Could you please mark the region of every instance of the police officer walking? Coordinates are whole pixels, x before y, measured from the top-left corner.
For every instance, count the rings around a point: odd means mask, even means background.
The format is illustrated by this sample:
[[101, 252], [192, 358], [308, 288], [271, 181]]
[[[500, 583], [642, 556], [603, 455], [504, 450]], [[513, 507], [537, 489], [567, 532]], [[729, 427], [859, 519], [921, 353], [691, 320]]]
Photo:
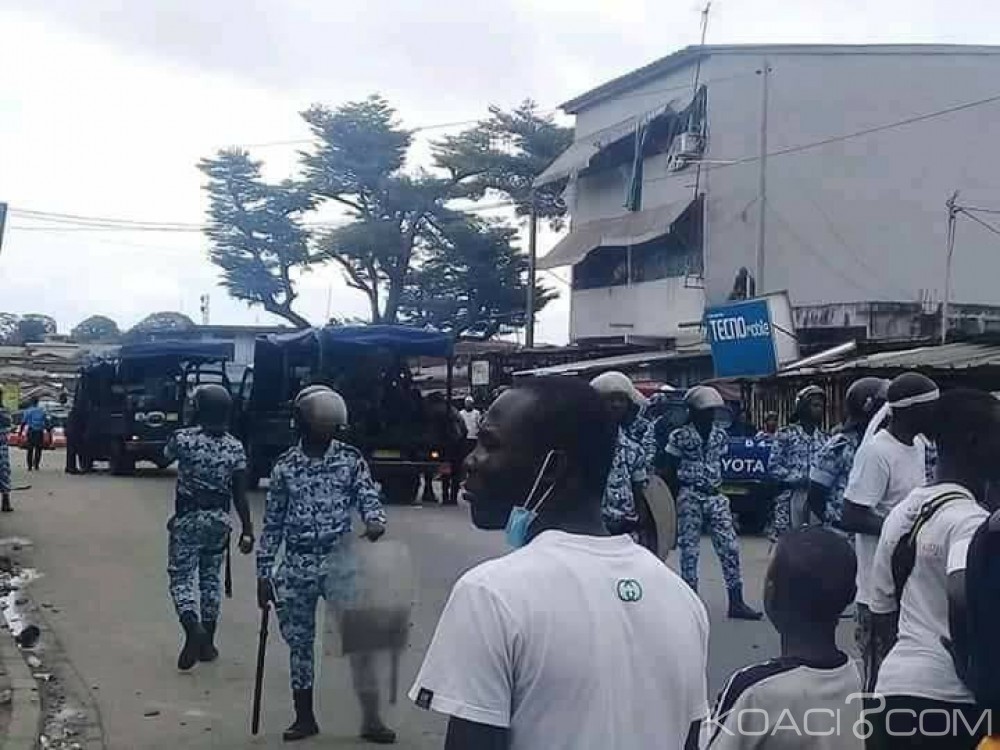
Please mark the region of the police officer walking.
[[221, 602], [221, 568], [230, 540], [230, 502], [234, 504], [242, 526], [238, 549], [248, 555], [253, 549], [254, 540], [250, 514], [245, 492], [246, 457], [242, 444], [227, 432], [232, 398], [227, 389], [220, 385], [201, 385], [193, 395], [196, 427], [179, 430], [170, 437], [164, 450], [165, 459], [178, 461], [175, 514], [169, 521], [168, 569], [170, 593], [185, 634], [185, 642], [178, 658], [178, 668], [183, 671], [191, 669], [199, 661], [212, 662], [219, 656], [214, 642]]
[[728, 437], [725, 431], [715, 423], [718, 410], [726, 407], [719, 392], [708, 386], [695, 386], [688, 391], [685, 400], [690, 412], [689, 422], [671, 433], [665, 450], [664, 475], [677, 500], [678, 516], [678, 545], [681, 551], [681, 576], [696, 592], [698, 587], [698, 564], [701, 532], [704, 519], [708, 518], [711, 540], [721, 564], [729, 599], [728, 616], [734, 619], [759, 620], [763, 615], [747, 606], [743, 598], [739, 548], [727, 497], [720, 492], [722, 481], [722, 458], [728, 451]]
[[823, 389], [811, 384], [796, 394], [794, 415], [792, 423], [778, 430], [773, 441], [768, 466], [768, 473], [780, 483], [781, 491], [775, 499], [773, 518], [773, 539], [792, 528], [797, 528], [808, 523], [809, 511], [807, 500], [810, 472], [813, 460], [829, 437], [820, 427], [824, 415], [826, 399]]
[[[354, 593], [353, 559], [350, 553], [352, 523], [351, 510], [359, 512], [366, 524], [365, 536], [373, 543], [385, 533], [386, 517], [379, 498], [379, 490], [360, 451], [334, 438], [348, 422], [346, 403], [337, 392], [323, 386], [309, 386], [295, 400], [295, 420], [302, 441], [278, 458], [271, 476], [257, 560], [258, 602], [263, 610], [274, 600], [282, 636], [288, 645], [295, 721], [283, 735], [285, 741], [301, 740], [319, 733], [313, 709], [315, 614], [320, 596], [337, 605], [349, 604]], [[396, 734], [382, 723], [379, 711], [379, 693], [370, 653], [351, 655], [351, 668], [363, 715], [361, 738], [376, 744], [392, 744]], [[282, 558], [277, 562], [278, 551], [283, 546]]]

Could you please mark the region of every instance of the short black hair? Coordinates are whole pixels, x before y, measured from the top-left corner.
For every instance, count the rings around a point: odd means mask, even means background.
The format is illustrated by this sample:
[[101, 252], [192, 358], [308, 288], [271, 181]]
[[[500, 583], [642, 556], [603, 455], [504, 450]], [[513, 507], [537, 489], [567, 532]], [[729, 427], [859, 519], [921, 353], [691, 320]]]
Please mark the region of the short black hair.
[[770, 572], [775, 590], [776, 603], [782, 611], [792, 615], [799, 621], [814, 624], [834, 624], [856, 595], [855, 577], [857, 565], [855, 553], [845, 538], [830, 530], [819, 527], [810, 527], [787, 532], [779, 538]]
[[935, 442], [940, 453], [949, 456], [964, 455], [969, 446], [970, 436], [996, 428], [996, 408], [1000, 402], [988, 392], [977, 389], [965, 388], [956, 388], [944, 392], [936, 403], [935, 415], [928, 428], [927, 436]]
[[547, 376], [529, 379], [515, 387], [534, 396], [537, 406], [532, 411], [528, 431], [537, 446], [562, 451], [567, 455], [571, 468], [579, 475], [585, 486], [604, 490], [617, 445], [618, 429], [599, 393], [586, 382], [572, 377]]

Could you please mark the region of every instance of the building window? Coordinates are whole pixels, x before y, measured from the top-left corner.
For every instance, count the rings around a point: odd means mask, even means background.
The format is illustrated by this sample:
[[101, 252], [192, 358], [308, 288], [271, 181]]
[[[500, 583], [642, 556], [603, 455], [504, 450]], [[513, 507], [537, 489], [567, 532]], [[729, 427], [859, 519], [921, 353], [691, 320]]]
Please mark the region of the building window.
[[689, 205], [666, 234], [651, 241], [631, 247], [631, 254], [627, 247], [617, 246], [598, 247], [573, 268], [573, 289], [587, 289], [613, 287], [668, 278], [683, 278], [703, 275], [702, 226], [703, 202], [700, 198]]

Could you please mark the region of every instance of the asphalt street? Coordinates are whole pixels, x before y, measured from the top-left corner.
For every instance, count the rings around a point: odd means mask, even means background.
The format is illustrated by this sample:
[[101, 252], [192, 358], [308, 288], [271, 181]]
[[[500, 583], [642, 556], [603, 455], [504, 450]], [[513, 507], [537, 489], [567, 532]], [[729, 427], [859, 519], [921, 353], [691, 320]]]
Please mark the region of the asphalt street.
[[[221, 659], [180, 675], [175, 666], [181, 635], [167, 594], [165, 525], [172, 511], [173, 475], [169, 472], [146, 471], [131, 479], [98, 474], [72, 478], [56, 470], [61, 456], [49, 454], [43, 472], [29, 475], [16, 465], [14, 485], [30, 482], [31, 488], [14, 493], [16, 512], [0, 519], [0, 535], [16, 535], [31, 540], [30, 561], [43, 576], [32, 585], [32, 592], [91, 699], [98, 709], [105, 746], [114, 750], [195, 748], [280, 747], [280, 734], [291, 719], [286, 650], [272, 618], [266, 669], [262, 736], [250, 739], [249, 718], [259, 619], [255, 603], [253, 557], [233, 556], [234, 599], [224, 601], [219, 640]], [[409, 647], [401, 663], [400, 702], [387, 711], [387, 722], [399, 731], [399, 747], [426, 750], [442, 747], [445, 720], [413, 707], [404, 699], [451, 586], [461, 573], [482, 560], [505, 553], [503, 535], [475, 531], [464, 508], [389, 508], [389, 536], [409, 544], [419, 590]], [[704, 539], [701, 581], [712, 622], [709, 686], [713, 697], [733, 670], [777, 653], [778, 639], [766, 622], [754, 623], [727, 621], [721, 572], [708, 544]], [[324, 734], [302, 746], [339, 748], [364, 746], [355, 739], [359, 719], [345, 659], [330, 653], [320, 667], [317, 714]], [[742, 544], [748, 602], [757, 607], [768, 553], [766, 540], [744, 537]], [[259, 526], [264, 496], [262, 491], [252, 496], [253, 515]], [[847, 643], [847, 621], [841, 642]]]

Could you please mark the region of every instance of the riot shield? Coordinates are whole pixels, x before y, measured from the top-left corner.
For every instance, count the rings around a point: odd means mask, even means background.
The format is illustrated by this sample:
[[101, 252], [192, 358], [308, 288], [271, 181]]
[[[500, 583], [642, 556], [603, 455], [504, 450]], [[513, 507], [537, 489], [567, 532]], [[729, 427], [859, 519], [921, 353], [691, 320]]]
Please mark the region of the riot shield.
[[408, 642], [411, 614], [415, 599], [415, 580], [413, 563], [407, 546], [400, 541], [383, 539], [373, 543], [363, 539], [354, 539], [330, 556], [326, 578], [326, 595], [323, 622], [324, 638], [327, 643], [341, 642], [340, 652], [350, 659], [355, 688], [360, 690], [363, 685], [373, 686], [383, 683], [386, 663], [388, 667], [388, 697], [390, 703], [395, 703], [398, 692], [399, 659]]
[[677, 529], [677, 518], [675, 501], [671, 492], [666, 483], [658, 475], [652, 474], [645, 490], [645, 498], [656, 527], [657, 535], [657, 556], [666, 561], [670, 551], [676, 547]]

